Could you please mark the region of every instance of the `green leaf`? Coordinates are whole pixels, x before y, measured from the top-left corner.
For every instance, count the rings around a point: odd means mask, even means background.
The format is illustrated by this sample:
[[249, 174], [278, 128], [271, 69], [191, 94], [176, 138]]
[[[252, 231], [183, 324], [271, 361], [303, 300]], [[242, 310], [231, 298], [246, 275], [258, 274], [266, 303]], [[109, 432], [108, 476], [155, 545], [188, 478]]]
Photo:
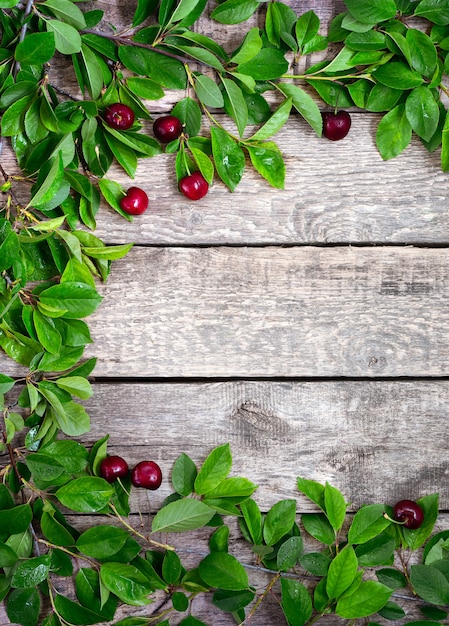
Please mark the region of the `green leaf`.
[[449, 171], [449, 111], [447, 111], [442, 132], [442, 138], [441, 161], [441, 166], [443, 171], [445, 172]]
[[195, 479], [197, 475], [197, 469], [192, 459], [186, 453], [181, 453], [176, 460], [173, 467], [171, 479], [174, 488], [176, 492], [183, 496], [187, 496], [193, 492]]
[[285, 180], [285, 164], [281, 153], [277, 145], [273, 142], [263, 142], [252, 145], [248, 143], [245, 146], [249, 154], [252, 164], [262, 177], [266, 179], [273, 187], [283, 189]]
[[403, 90], [412, 89], [419, 86], [423, 83], [423, 79], [420, 73], [414, 70], [409, 68], [406, 64], [399, 61], [394, 61], [381, 65], [373, 71], [373, 77], [380, 83], [390, 88]]
[[4, 543], [0, 541], [0, 567], [3, 568], [14, 566], [18, 559], [17, 553], [16, 555], [15, 551], [11, 547]]
[[335, 611], [338, 615], [347, 619], [355, 619], [369, 616], [377, 612], [384, 607], [392, 593], [392, 590], [375, 581], [369, 580], [361, 583], [354, 593], [344, 596], [338, 600]]
[[147, 597], [153, 590], [146, 576], [140, 572], [137, 568], [132, 565], [112, 562], [102, 564], [100, 571], [101, 582], [110, 592], [115, 594], [123, 603], [135, 606], [145, 606], [153, 601]]
[[210, 492], [218, 486], [228, 475], [232, 466], [232, 457], [229, 444], [225, 444], [212, 450], [205, 460], [195, 480], [194, 487], [196, 493], [202, 495]]
[[199, 572], [202, 579], [206, 584], [214, 588], [239, 591], [248, 589], [249, 583], [246, 571], [242, 564], [233, 556], [225, 552], [214, 552], [205, 557], [199, 564]]
[[69, 376], [57, 379], [55, 382], [58, 387], [82, 399], [88, 399], [92, 394], [92, 389], [91, 385], [87, 379], [83, 377], [77, 376]]
[[394, 568], [384, 568], [376, 572], [376, 575], [379, 581], [384, 585], [393, 590], [395, 590], [407, 587], [407, 580], [402, 572]]
[[49, 9], [52, 14], [59, 19], [61, 23], [66, 23], [79, 30], [87, 27], [83, 12], [70, 0], [47, 0], [40, 6], [44, 9]]
[[[225, 107], [226, 111], [235, 122], [240, 136], [242, 136], [248, 122], [248, 111], [245, 99], [241, 90], [235, 82], [229, 79], [222, 78], [222, 83], [225, 90]], [[219, 130], [223, 133], [226, 132], [214, 126], [211, 130]]]
[[338, 599], [352, 584], [357, 574], [358, 564], [356, 555], [352, 546], [347, 545], [340, 551], [332, 561], [329, 567], [326, 586], [326, 591], [329, 598], [334, 599]]
[[12, 104], [4, 113], [1, 120], [1, 131], [3, 136], [13, 136], [18, 134], [24, 129], [24, 120], [26, 112], [33, 101], [34, 95], [28, 95], [21, 98]]
[[251, 138], [251, 140], [259, 140], [259, 141], [268, 139], [277, 133], [282, 128], [289, 118], [292, 105], [292, 98], [287, 98], [270, 117], [267, 121]]
[[412, 129], [406, 115], [405, 109], [405, 105], [401, 104], [396, 107], [384, 115], [378, 126], [376, 134], [376, 144], [383, 159], [386, 160], [393, 158], [398, 155], [409, 145], [412, 135]]
[[233, 192], [243, 176], [245, 165], [245, 156], [242, 149], [236, 141], [230, 137], [226, 131], [216, 127], [211, 127], [211, 133], [213, 156], [217, 172], [221, 179], [228, 187]]
[[216, 82], [211, 78], [203, 74], [195, 75], [195, 88], [197, 96], [201, 103], [208, 107], [215, 108], [221, 108], [224, 104], [223, 96]]
[[406, 35], [406, 40], [409, 45], [411, 67], [424, 76], [431, 79], [436, 69], [437, 63], [437, 51], [430, 37], [421, 31], [413, 28], [408, 28]]
[[200, 131], [202, 119], [201, 110], [197, 102], [190, 97], [186, 97], [177, 102], [177, 103], [173, 108], [171, 114], [178, 118], [182, 123], [184, 127], [184, 132], [190, 136], [196, 136]]
[[355, 549], [359, 565], [370, 567], [381, 565], [389, 565], [393, 562], [397, 539], [396, 534], [396, 529], [391, 524], [386, 530], [367, 541], [358, 545]]
[[421, 0], [416, 7], [414, 11], [415, 15], [421, 16], [434, 23], [440, 25], [445, 25], [449, 24], [449, 3], [445, 0]]
[[345, 0], [345, 3], [352, 16], [358, 21], [369, 24], [374, 24], [393, 18], [396, 13], [396, 5], [394, 0]]
[[313, 10], [309, 10], [299, 17], [295, 25], [295, 33], [297, 42], [300, 50], [303, 50], [305, 45], [314, 39], [318, 32], [320, 24], [320, 20]]
[[327, 545], [332, 545], [335, 540], [335, 533], [325, 514], [317, 514], [313, 513], [311, 514], [303, 514], [301, 519], [306, 532], [319, 541]]
[[54, 20], [47, 20], [46, 25], [47, 31], [53, 33], [56, 50], [61, 53], [67, 55], [81, 52], [82, 42], [81, 37], [78, 31], [71, 25], [67, 23]]
[[41, 528], [43, 533], [47, 540], [56, 545], [66, 547], [75, 545], [75, 539], [66, 527], [61, 524], [55, 517], [55, 511], [51, 512], [43, 511], [41, 519]]
[[288, 622], [289, 626], [302, 626], [308, 622], [311, 617], [313, 610], [312, 601], [308, 590], [302, 583], [297, 580], [281, 578], [281, 607]]
[[278, 571], [286, 571], [294, 567], [298, 563], [303, 551], [303, 541], [301, 537], [297, 536], [294, 536], [287, 539], [279, 548], [276, 559]]
[[33, 512], [29, 504], [24, 504], [5, 509], [0, 511], [0, 527], [2, 536], [17, 535], [28, 530], [30, 524], [33, 518]]
[[322, 118], [320, 110], [318, 106], [311, 96], [301, 88], [293, 84], [280, 82], [277, 86], [280, 91], [286, 96], [292, 100], [292, 105], [298, 112], [308, 123], [315, 131], [318, 136], [321, 136], [322, 132]]
[[39, 187], [36, 193], [32, 197], [28, 205], [29, 206], [38, 207], [48, 202], [53, 196], [60, 185], [63, 177], [63, 166], [61, 153], [59, 153], [56, 158], [54, 158], [50, 169], [44, 180]]
[[325, 513], [333, 529], [338, 532], [341, 528], [345, 519], [346, 511], [346, 503], [344, 498], [340, 491], [326, 482], [324, 493]]
[[105, 508], [113, 494], [113, 488], [108, 482], [101, 478], [97, 477], [81, 477], [73, 480], [69, 483], [58, 489], [55, 494], [60, 503], [76, 512], [89, 513], [100, 511]]
[[158, 4], [158, 0], [138, 0], [136, 9], [133, 17], [132, 26], [134, 27], [138, 26], [148, 18], [155, 10]]
[[273, 546], [284, 536], [289, 532], [295, 523], [296, 511], [296, 500], [281, 500], [271, 507], [266, 516], [263, 528], [263, 537], [267, 546]]
[[259, 29], [255, 27], [252, 27], [245, 36], [244, 40], [241, 45], [231, 57], [231, 61], [236, 64], [245, 63], [251, 61], [260, 51], [263, 44], [262, 39], [259, 33]]
[[23, 589], [13, 589], [11, 593], [7, 596], [6, 603], [6, 612], [11, 623], [17, 623], [23, 626], [37, 626], [39, 622], [39, 617], [41, 605], [39, 592], [35, 587]]
[[238, 24], [250, 18], [259, 6], [258, 0], [226, 0], [215, 8], [211, 15], [211, 18], [223, 24]]
[[55, 41], [53, 33], [35, 33], [27, 34], [24, 40], [17, 44], [15, 51], [15, 57], [16, 61], [22, 64], [41, 65], [49, 61], [55, 55]]
[[437, 129], [439, 121], [439, 107], [431, 91], [428, 87], [420, 86], [411, 91], [407, 98], [405, 105], [406, 116], [414, 132], [425, 141], [430, 141]]
[[327, 576], [327, 573], [331, 562], [331, 558], [326, 554], [322, 552], [309, 552], [301, 556], [300, 561], [301, 567], [302, 567], [313, 575], [323, 577]]
[[170, 585], [174, 585], [178, 582], [183, 570], [181, 562], [179, 556], [173, 551], [166, 551], [162, 564], [162, 576], [165, 582]]
[[83, 554], [87, 556], [102, 560], [107, 559], [111, 559], [125, 544], [129, 536], [126, 530], [108, 525], [98, 525], [83, 532], [78, 539], [76, 543], [77, 549]]
[[[66, 597], [55, 593], [54, 600], [55, 607], [61, 617], [73, 626], [86, 626], [92, 624], [97, 624], [101, 622], [108, 621], [113, 616], [109, 615], [105, 615], [100, 609], [98, 612], [82, 606]], [[61, 623], [58, 621], [58, 626]]]
[[95, 289], [86, 284], [77, 282], [65, 282], [48, 288], [41, 292], [39, 298], [40, 303], [49, 308], [62, 313], [62, 316], [70, 319], [86, 317], [96, 310], [102, 299]]
[[51, 559], [49, 554], [27, 559], [20, 562], [15, 569], [11, 579], [11, 587], [24, 589], [34, 587], [46, 579], [50, 570]]
[[384, 517], [385, 507], [381, 504], [374, 504], [361, 507], [355, 514], [348, 532], [348, 541], [352, 544], [362, 544], [378, 535], [392, 523]]
[[12, 389], [15, 384], [15, 380], [4, 374], [0, 373], [0, 395], [4, 395], [5, 394]]
[[262, 533], [262, 516], [259, 508], [256, 502], [252, 499], [248, 499], [240, 504], [241, 509], [246, 528], [254, 545], [261, 545], [263, 536]]
[[60, 351], [62, 343], [62, 339], [60, 334], [56, 328], [55, 323], [52, 318], [42, 314], [37, 308], [33, 312], [33, 321], [37, 336], [44, 349], [52, 354], [58, 355]]
[[85, 69], [86, 87], [92, 99], [96, 100], [100, 96], [103, 85], [103, 73], [100, 64], [96, 55], [85, 43], [82, 43], [81, 52], [81, 56], [83, 60]]
[[188, 141], [189, 148], [194, 159], [196, 164], [204, 178], [208, 184], [212, 184], [214, 175], [214, 165], [210, 159], [203, 151], [193, 147], [189, 145]]
[[133, 46], [119, 46], [119, 57], [122, 63], [129, 69], [139, 75], [148, 77], [155, 81], [164, 87], [170, 89], [185, 89], [187, 82], [187, 78], [184, 66], [180, 61], [161, 55], [154, 51], [142, 48], [138, 48]]
[[256, 80], [272, 80], [281, 77], [288, 69], [288, 62], [282, 52], [273, 48], [262, 48], [258, 54], [249, 61], [238, 65], [238, 72], [242, 74], [247, 74], [251, 76]]
[[185, 498], [172, 502], [166, 505], [159, 510], [155, 516], [152, 523], [152, 532], [182, 532], [203, 527], [211, 520], [215, 512], [201, 501], [188, 498]]
[[249, 590], [242, 590], [240, 591], [219, 589], [214, 592], [212, 599], [212, 604], [223, 611], [230, 612], [234, 612], [245, 607], [253, 601], [255, 596], [254, 592]]

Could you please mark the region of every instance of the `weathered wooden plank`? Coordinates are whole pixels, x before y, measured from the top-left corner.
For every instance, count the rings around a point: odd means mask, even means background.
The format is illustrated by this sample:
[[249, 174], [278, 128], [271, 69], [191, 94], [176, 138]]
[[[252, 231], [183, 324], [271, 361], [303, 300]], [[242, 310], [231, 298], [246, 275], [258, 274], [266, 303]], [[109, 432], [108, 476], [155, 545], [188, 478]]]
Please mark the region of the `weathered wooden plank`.
[[[134, 248], [125, 259], [117, 262], [106, 285], [101, 287], [105, 299], [90, 321], [94, 342], [85, 353], [98, 356], [97, 375], [119, 377], [308, 377], [444, 376], [449, 371], [449, 316], [447, 305], [449, 286], [449, 270], [446, 250], [407, 247], [391, 248], [320, 247], [257, 248]], [[3, 357], [0, 365], [8, 374], [14, 366]]]
[[[429, 154], [417, 140], [400, 156], [388, 162], [382, 161], [374, 144], [375, 130], [379, 116], [370, 114], [353, 114], [353, 125], [347, 138], [337, 143], [318, 138], [305, 122], [297, 118], [291, 119], [275, 138], [285, 157], [287, 170], [285, 190], [274, 190], [248, 165], [242, 182], [233, 194], [217, 179], [207, 196], [198, 202], [189, 201], [177, 192], [173, 155], [163, 155], [141, 161], [134, 183], [145, 188], [150, 198], [150, 209], [131, 224], [105, 207], [99, 212], [97, 234], [109, 242], [129, 242], [152, 244], [220, 244], [373, 243], [446, 244], [449, 240], [449, 224], [446, 201], [449, 185], [448, 174], [441, 172], [438, 153]], [[5, 148], [1, 163], [7, 171], [15, 171], [14, 156]], [[109, 175], [127, 186], [131, 183], [123, 172], [114, 167]]]
[[145, 511], [158, 506], [171, 491], [169, 476], [172, 465], [181, 452], [188, 453], [199, 466], [213, 447], [229, 442], [233, 456], [233, 474], [245, 476], [260, 486], [255, 497], [264, 511], [281, 498], [297, 498], [299, 511], [313, 511], [313, 505], [296, 491], [296, 477], [303, 476], [323, 483], [328, 481], [343, 492], [352, 509], [364, 503], [384, 502], [391, 505], [403, 498], [416, 498], [439, 491], [442, 510], [449, 508], [447, 445], [447, 407], [449, 403], [449, 382], [395, 382], [359, 381], [284, 383], [240, 381], [234, 382], [199, 384], [95, 384], [95, 394], [85, 404], [92, 419], [91, 432], [82, 439], [87, 446], [110, 432], [109, 449], [127, 459], [130, 466], [143, 459], [156, 459], [164, 472], [164, 481], [160, 490], [152, 494], [149, 503], [146, 490], [133, 490], [133, 509]]

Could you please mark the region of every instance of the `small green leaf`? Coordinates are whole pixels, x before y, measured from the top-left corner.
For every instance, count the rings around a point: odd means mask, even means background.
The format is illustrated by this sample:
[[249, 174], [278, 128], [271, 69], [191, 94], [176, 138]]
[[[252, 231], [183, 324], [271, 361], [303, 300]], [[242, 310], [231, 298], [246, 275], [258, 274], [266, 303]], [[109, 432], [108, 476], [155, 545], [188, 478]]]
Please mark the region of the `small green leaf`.
[[282, 52], [273, 48], [262, 48], [258, 54], [248, 62], [239, 64], [237, 71], [242, 74], [247, 74], [251, 76], [256, 80], [273, 80], [280, 77], [288, 71], [288, 62]]
[[341, 528], [345, 519], [346, 511], [346, 503], [344, 498], [340, 491], [326, 482], [324, 493], [325, 513], [333, 529], [338, 532]]
[[173, 108], [171, 114], [178, 118], [182, 123], [184, 128], [184, 132], [190, 136], [196, 136], [200, 131], [202, 119], [201, 110], [197, 102], [190, 97], [186, 97], [177, 102], [177, 103]]
[[414, 14], [425, 18], [438, 25], [445, 25], [449, 24], [449, 5], [447, 0], [442, 1], [440, 0], [421, 0], [416, 7], [414, 11]]
[[277, 563], [277, 568], [281, 571], [286, 571], [294, 567], [298, 563], [303, 551], [303, 541], [301, 537], [297, 536], [294, 536], [287, 539], [279, 548], [276, 559]]
[[155, 516], [152, 523], [152, 532], [182, 532], [202, 527], [208, 523], [216, 512], [201, 501], [188, 498], [184, 498], [173, 502], [166, 505], [159, 510]]
[[423, 79], [420, 73], [411, 69], [404, 63], [397, 61], [393, 61], [380, 66], [373, 71], [373, 76], [377, 81], [386, 86], [395, 89], [400, 89], [404, 90], [408, 89], [412, 89], [419, 86], [423, 83]]
[[400, 104], [384, 115], [378, 126], [376, 134], [376, 144], [383, 159], [386, 160], [393, 158], [400, 154], [410, 143], [412, 135], [412, 129], [405, 112], [405, 105]]
[[265, 123], [251, 138], [251, 140], [255, 140], [262, 141], [268, 139], [277, 133], [282, 128], [289, 118], [292, 105], [292, 98], [287, 98], [278, 108]]
[[329, 598], [333, 599], [337, 599], [350, 587], [357, 575], [358, 564], [356, 555], [352, 546], [347, 545], [340, 551], [332, 561], [329, 567], [326, 586], [326, 591]]
[[296, 512], [296, 500], [281, 500], [273, 505], [268, 512], [266, 516], [263, 528], [263, 537], [267, 546], [272, 546], [276, 543], [291, 530], [295, 522]]
[[214, 449], [208, 456], [204, 462], [195, 480], [195, 491], [199, 494], [204, 494], [209, 492], [219, 485], [228, 475], [232, 465], [232, 458], [229, 444], [225, 444]]
[[259, 33], [259, 28], [253, 27], [248, 31], [242, 44], [232, 56], [231, 59], [232, 63], [241, 64], [251, 61], [260, 51], [263, 44], [262, 39]]
[[195, 87], [197, 96], [201, 103], [208, 107], [215, 108], [221, 108], [224, 104], [223, 96], [216, 82], [211, 78], [203, 74], [195, 75]]
[[211, 15], [211, 18], [223, 24], [238, 24], [250, 18], [259, 6], [258, 0], [226, 0], [219, 5], [219, 6], [215, 8]]
[[[226, 111], [235, 122], [240, 136], [242, 136], [247, 125], [248, 121], [248, 111], [245, 99], [239, 86], [233, 81], [229, 79], [223, 78], [222, 83], [225, 90], [224, 97]], [[226, 132], [217, 127], [213, 127], [212, 130], [218, 130], [222, 132]]]
[[62, 316], [70, 319], [86, 317], [96, 310], [102, 299], [95, 289], [90, 286], [83, 283], [73, 282], [66, 282], [48, 288], [40, 293], [39, 299], [42, 304], [57, 311], [63, 312]]
[[355, 514], [348, 532], [348, 539], [351, 544], [362, 544], [378, 535], [391, 524], [391, 521], [385, 518], [383, 514], [385, 511], [385, 506], [381, 504], [374, 504], [361, 507]]
[[187, 496], [193, 492], [195, 479], [197, 475], [197, 469], [195, 464], [191, 458], [185, 453], [182, 453], [176, 460], [173, 467], [171, 479], [174, 488], [176, 492], [183, 496]]
[[56, 491], [56, 497], [63, 505], [77, 512], [86, 513], [91, 513], [99, 511], [105, 508], [113, 494], [113, 488], [108, 482], [101, 478], [97, 477], [81, 477], [73, 480]]
[[374, 2], [371, 0], [345, 0], [345, 3], [352, 16], [361, 22], [369, 24], [374, 24], [393, 18], [396, 13], [396, 5], [394, 0], [378, 0]]
[[34, 587], [46, 579], [49, 573], [51, 564], [50, 555], [46, 554], [41, 556], [24, 560], [18, 564], [14, 571], [11, 581], [12, 587], [24, 589]]
[[15, 51], [15, 58], [17, 62], [25, 64], [41, 65], [49, 61], [55, 53], [55, 39], [53, 33], [35, 33], [27, 34], [24, 40], [17, 44]]
[[322, 117], [319, 107], [310, 95], [298, 86], [288, 83], [281, 83], [278, 84], [278, 89], [285, 95], [292, 100], [292, 105], [298, 112], [308, 123], [315, 131], [318, 136], [321, 136], [322, 130]]
[[228, 187], [233, 192], [243, 176], [245, 165], [245, 156], [242, 149], [236, 141], [230, 137], [226, 131], [216, 127], [212, 127], [211, 132], [213, 156], [217, 172], [221, 179]]
[[87, 556], [102, 560], [107, 559], [115, 560], [112, 558], [125, 544], [129, 535], [124, 529], [106, 525], [98, 525], [84, 531], [77, 540], [76, 545], [77, 549], [83, 554]]
[[332, 545], [335, 540], [335, 532], [327, 518], [324, 514], [318, 514], [312, 513], [310, 514], [303, 514], [301, 519], [305, 530], [313, 537], [319, 541], [327, 545]]
[[70, 24], [56, 20], [47, 20], [46, 25], [47, 31], [53, 33], [56, 50], [62, 54], [66, 54], [66, 55], [78, 53], [81, 51], [82, 43], [81, 37], [78, 31]]
[[421, 86], [412, 90], [408, 96], [405, 105], [406, 116], [414, 132], [425, 141], [430, 141], [437, 129], [439, 121], [439, 107], [431, 91], [428, 87]]
[[15, 383], [15, 380], [5, 375], [0, 373], [0, 395], [4, 395], [5, 394], [12, 389]]
[[262, 177], [266, 179], [273, 187], [283, 189], [285, 181], [285, 164], [281, 153], [277, 145], [273, 142], [262, 142], [253, 144], [246, 143], [245, 146], [249, 154], [252, 164]]
[[312, 601], [308, 590], [302, 583], [297, 580], [281, 578], [281, 607], [290, 626], [302, 626], [308, 622], [311, 617], [313, 610]]
[[344, 596], [338, 600], [335, 612], [340, 616], [347, 619], [355, 619], [369, 616], [377, 612], [383, 608], [391, 595], [392, 590], [375, 581], [369, 580], [361, 583], [354, 593]]
[[102, 565], [100, 571], [101, 582], [110, 592], [115, 594], [123, 603], [135, 606], [145, 606], [153, 601], [148, 597], [153, 590], [146, 576], [140, 572], [134, 565], [109, 562]]
[[17, 623], [23, 626], [37, 626], [39, 622], [39, 617], [41, 606], [40, 595], [38, 591], [35, 587], [21, 589], [13, 589], [6, 599], [6, 612], [11, 623]]
[[214, 552], [205, 557], [199, 564], [199, 572], [201, 577], [207, 585], [216, 588], [239, 591], [248, 589], [249, 583], [246, 571], [242, 564], [233, 556], [225, 552]]

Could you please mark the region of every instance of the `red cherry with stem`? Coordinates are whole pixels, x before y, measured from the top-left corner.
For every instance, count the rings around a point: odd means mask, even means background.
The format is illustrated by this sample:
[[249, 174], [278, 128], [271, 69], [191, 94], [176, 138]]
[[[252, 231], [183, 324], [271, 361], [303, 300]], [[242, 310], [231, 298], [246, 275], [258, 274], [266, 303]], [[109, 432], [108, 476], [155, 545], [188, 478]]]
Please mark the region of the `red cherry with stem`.
[[168, 143], [179, 137], [182, 133], [183, 130], [181, 121], [175, 116], [171, 115], [163, 116], [156, 119], [153, 124], [153, 131], [156, 138], [162, 143]]
[[424, 513], [419, 504], [412, 500], [400, 500], [393, 508], [393, 516], [394, 520], [401, 523], [405, 528], [412, 529], [418, 529], [422, 524], [424, 520]]
[[333, 141], [337, 141], [343, 139], [349, 132], [351, 125], [351, 118], [348, 112], [343, 110], [335, 112], [321, 112], [323, 123], [323, 135], [327, 138]]
[[134, 112], [130, 107], [122, 103], [115, 103], [108, 106], [105, 110], [103, 115], [106, 122], [110, 127], [119, 130], [127, 130], [133, 125], [135, 117]]
[[182, 178], [179, 182], [179, 188], [182, 194], [189, 199], [194, 200], [198, 200], [205, 196], [208, 192], [209, 186], [207, 182], [199, 171], [196, 171], [189, 175]]
[[130, 187], [127, 192], [125, 196], [121, 199], [120, 204], [121, 209], [128, 214], [133, 215], [139, 215], [143, 213], [148, 207], [149, 201], [148, 197], [145, 191], [138, 187]]
[[107, 482], [112, 483], [119, 478], [125, 478], [129, 472], [129, 468], [127, 462], [121, 457], [117, 455], [111, 455], [102, 460], [99, 470], [100, 474]]
[[153, 461], [140, 461], [133, 469], [131, 473], [131, 481], [134, 486], [144, 488], [151, 490], [157, 490], [160, 486], [162, 482], [162, 471], [158, 464]]

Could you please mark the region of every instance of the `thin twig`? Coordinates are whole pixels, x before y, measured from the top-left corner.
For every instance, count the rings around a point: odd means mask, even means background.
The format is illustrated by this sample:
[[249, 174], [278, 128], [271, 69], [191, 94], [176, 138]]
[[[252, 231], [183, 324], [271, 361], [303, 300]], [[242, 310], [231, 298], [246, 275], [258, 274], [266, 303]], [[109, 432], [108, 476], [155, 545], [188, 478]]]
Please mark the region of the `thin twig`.
[[[28, 27], [27, 18], [30, 14], [33, 8], [34, 0], [28, 0], [23, 14], [23, 23], [20, 31], [19, 38], [19, 43], [21, 43], [25, 38]], [[16, 61], [13, 70], [14, 77], [20, 69], [20, 62]]]

